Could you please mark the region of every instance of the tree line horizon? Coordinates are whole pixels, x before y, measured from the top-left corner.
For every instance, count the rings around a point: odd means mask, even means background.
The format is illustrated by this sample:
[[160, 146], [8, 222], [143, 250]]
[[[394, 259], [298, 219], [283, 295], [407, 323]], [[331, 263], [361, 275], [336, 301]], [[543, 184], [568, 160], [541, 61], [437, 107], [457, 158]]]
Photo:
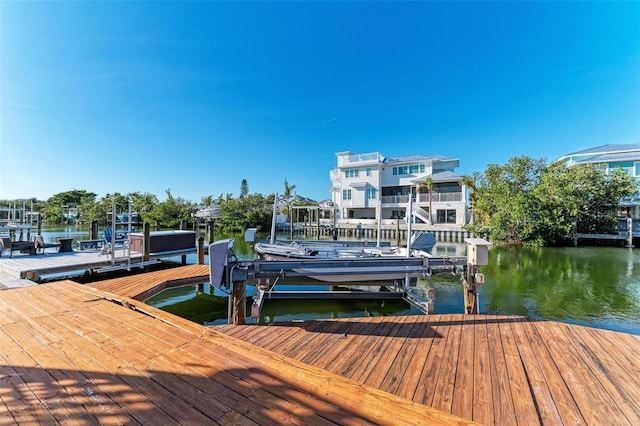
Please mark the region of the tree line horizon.
[[[567, 243], [578, 233], [608, 234], [615, 231], [620, 213], [619, 201], [638, 192], [636, 180], [621, 168], [615, 168], [608, 174], [602, 174], [594, 164], [570, 166], [558, 161], [547, 164], [546, 160], [522, 156], [510, 158], [504, 165], [489, 164], [483, 173], [477, 172], [461, 177], [461, 183], [468, 188], [470, 220], [464, 228], [495, 243], [517, 245], [559, 245]], [[167, 228], [176, 228], [183, 224], [194, 224], [194, 212], [201, 206], [219, 205], [221, 217], [215, 220], [215, 226], [223, 232], [230, 233], [240, 232], [255, 226], [260, 233], [270, 230], [275, 193], [265, 195], [258, 193], [250, 194], [247, 180], [242, 179], [239, 196], [234, 197], [232, 193], [203, 196], [199, 204], [174, 196], [168, 188], [165, 201], [159, 201], [155, 194], [136, 192], [107, 194], [96, 201], [97, 194], [84, 190], [75, 189], [55, 194], [44, 201], [29, 198], [22, 201], [33, 202], [33, 210], [42, 213], [44, 224], [64, 223], [65, 218], [62, 206], [73, 206], [80, 214], [77, 223], [86, 224], [96, 220], [102, 225], [108, 226], [108, 216], [115, 201], [118, 214], [127, 213], [131, 202], [133, 211], [139, 214], [143, 221]], [[290, 215], [291, 206], [318, 205], [304, 200], [293, 200], [291, 196], [296, 187], [285, 178], [283, 196], [288, 202], [282, 213]], [[433, 183], [430, 175], [418, 187], [430, 192]], [[308, 220], [304, 211], [302, 220]]]

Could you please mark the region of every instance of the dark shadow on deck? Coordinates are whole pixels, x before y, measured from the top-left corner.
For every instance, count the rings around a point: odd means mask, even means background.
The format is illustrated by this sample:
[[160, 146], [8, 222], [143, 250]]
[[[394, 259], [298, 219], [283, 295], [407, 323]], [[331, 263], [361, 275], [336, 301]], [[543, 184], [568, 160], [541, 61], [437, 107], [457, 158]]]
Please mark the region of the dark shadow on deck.
[[[306, 320], [302, 322], [297, 321], [276, 323], [265, 325], [257, 325], [257, 327], [296, 327], [311, 333], [326, 333], [339, 335], [343, 334], [352, 335], [398, 337], [419, 339], [428, 336], [432, 338], [441, 338], [442, 334], [438, 332], [436, 328], [459, 326], [465, 325], [470, 326], [482, 324], [500, 324], [533, 321], [524, 317], [497, 317], [481, 315], [468, 317], [464, 320], [450, 320], [448, 315], [445, 320], [441, 320], [439, 315], [431, 315], [420, 321], [404, 323], [399, 316], [397, 320], [389, 321], [389, 317], [384, 317], [388, 319], [382, 323], [370, 322], [362, 322], [360, 318], [356, 321], [326, 319], [322, 320]], [[419, 328], [425, 331], [416, 334], [415, 328]]]

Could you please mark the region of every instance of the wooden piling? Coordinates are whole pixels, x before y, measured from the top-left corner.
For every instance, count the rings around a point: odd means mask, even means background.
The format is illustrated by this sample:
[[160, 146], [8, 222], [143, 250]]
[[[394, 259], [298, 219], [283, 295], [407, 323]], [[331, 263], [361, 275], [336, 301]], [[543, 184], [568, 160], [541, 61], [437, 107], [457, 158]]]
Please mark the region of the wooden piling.
[[233, 324], [237, 325], [241, 325], [246, 324], [246, 281], [234, 281], [233, 288]]
[[197, 264], [202, 265], [204, 264], [204, 237], [200, 236], [197, 241]]
[[143, 261], [147, 261], [149, 260], [150, 246], [150, 224], [146, 221], [143, 226]]

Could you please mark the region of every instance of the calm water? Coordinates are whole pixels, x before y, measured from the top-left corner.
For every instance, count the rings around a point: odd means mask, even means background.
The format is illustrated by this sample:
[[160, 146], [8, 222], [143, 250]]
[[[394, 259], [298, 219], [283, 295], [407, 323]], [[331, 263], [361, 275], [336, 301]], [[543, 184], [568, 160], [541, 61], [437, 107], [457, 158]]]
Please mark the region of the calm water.
[[[640, 250], [614, 247], [544, 248], [511, 248], [495, 247], [490, 250], [489, 265], [481, 267], [486, 279], [480, 290], [481, 312], [516, 314], [537, 318], [556, 320], [627, 332], [640, 335]], [[262, 322], [283, 321], [298, 319], [331, 318], [376, 315], [393, 315], [420, 314], [417, 310], [404, 303], [374, 301], [360, 302], [325, 301], [267, 301], [264, 306]], [[166, 290], [147, 302], [203, 324], [226, 324], [226, 295], [203, 285]], [[435, 275], [423, 285], [434, 288], [436, 294], [435, 313], [456, 313], [464, 311], [460, 278], [449, 274]], [[54, 241], [58, 237], [88, 238], [88, 230], [60, 227], [43, 230], [44, 239]], [[435, 255], [466, 256], [465, 243], [438, 242], [434, 250]], [[239, 259], [253, 259], [253, 254], [249, 244], [243, 243], [243, 235], [237, 235], [234, 250]], [[188, 257], [188, 262], [195, 263], [196, 259], [194, 255]]]

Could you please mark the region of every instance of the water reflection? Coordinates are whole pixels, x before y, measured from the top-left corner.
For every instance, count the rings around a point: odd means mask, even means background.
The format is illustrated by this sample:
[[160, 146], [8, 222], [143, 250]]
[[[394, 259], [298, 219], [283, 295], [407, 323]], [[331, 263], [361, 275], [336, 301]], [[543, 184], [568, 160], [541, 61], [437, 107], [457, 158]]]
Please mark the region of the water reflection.
[[491, 250], [489, 265], [482, 268], [487, 280], [480, 290], [485, 311], [507, 313], [579, 323], [640, 334], [640, 252], [630, 249], [601, 247], [583, 248], [511, 248], [496, 247]]
[[175, 288], [167, 289], [146, 300], [145, 303], [190, 320], [194, 322], [206, 325], [227, 324], [228, 299], [224, 293], [219, 292], [211, 287], [207, 284], [203, 284], [184, 286]]

